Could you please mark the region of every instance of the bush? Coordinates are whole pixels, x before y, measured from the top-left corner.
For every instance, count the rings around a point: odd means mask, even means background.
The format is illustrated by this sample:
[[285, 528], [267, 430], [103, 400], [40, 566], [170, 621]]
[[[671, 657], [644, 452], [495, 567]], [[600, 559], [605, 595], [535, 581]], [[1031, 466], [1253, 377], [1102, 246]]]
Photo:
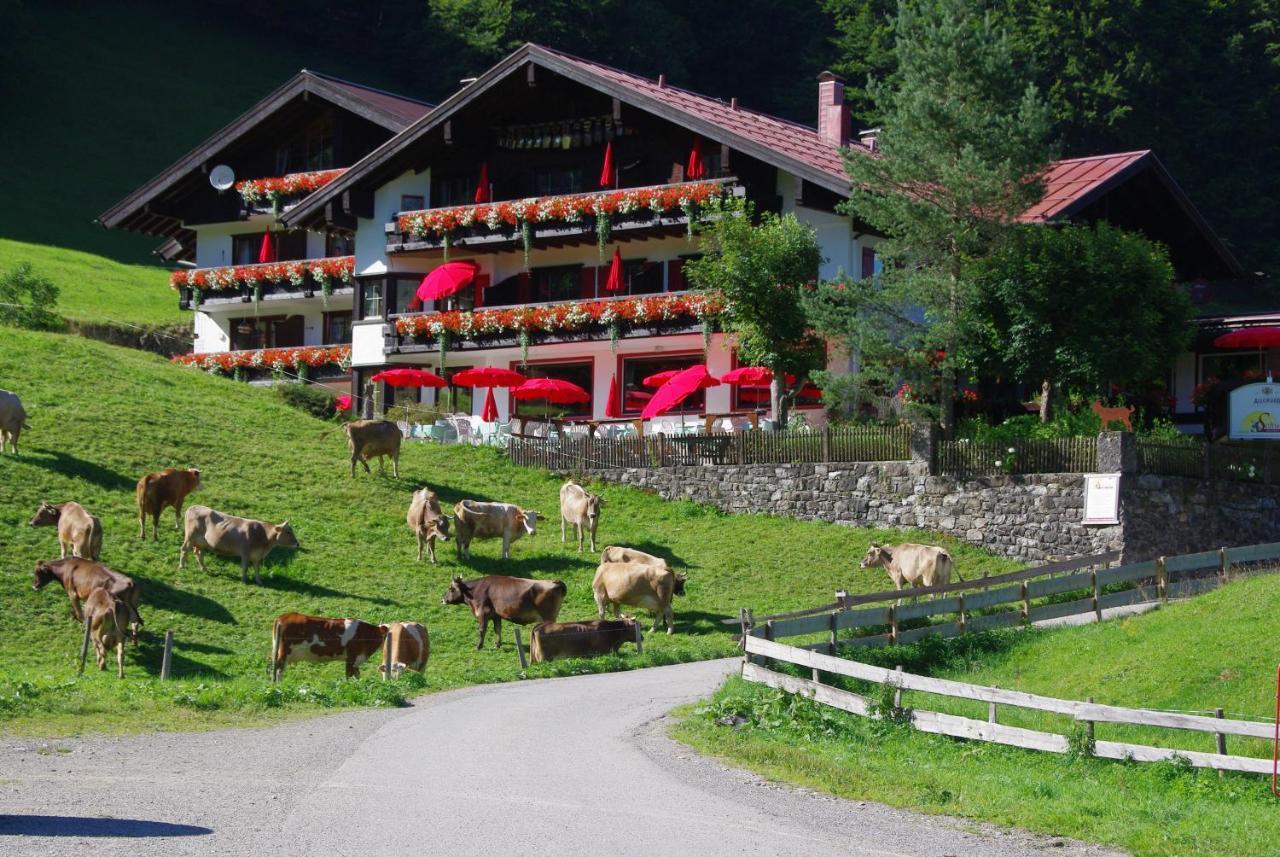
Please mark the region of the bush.
[[278, 395], [287, 404], [322, 419], [330, 419], [336, 414], [336, 397], [326, 388], [305, 383], [287, 383], [275, 386]]
[[36, 330], [59, 330], [65, 325], [63, 319], [52, 310], [56, 305], [59, 291], [57, 286], [46, 277], [36, 274], [30, 264], [24, 262], [0, 276], [0, 323]]

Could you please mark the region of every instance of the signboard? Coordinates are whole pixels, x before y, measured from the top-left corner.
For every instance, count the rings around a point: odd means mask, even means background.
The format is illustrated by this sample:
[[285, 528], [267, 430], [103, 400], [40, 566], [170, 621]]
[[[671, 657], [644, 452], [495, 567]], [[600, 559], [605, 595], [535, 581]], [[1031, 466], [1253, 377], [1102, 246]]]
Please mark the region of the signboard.
[[1249, 384], [1237, 388], [1229, 394], [1229, 438], [1234, 439], [1257, 440], [1280, 440], [1280, 385], [1269, 382]]
[[1108, 474], [1084, 474], [1084, 516], [1083, 523], [1087, 525], [1108, 525], [1119, 524], [1120, 473]]

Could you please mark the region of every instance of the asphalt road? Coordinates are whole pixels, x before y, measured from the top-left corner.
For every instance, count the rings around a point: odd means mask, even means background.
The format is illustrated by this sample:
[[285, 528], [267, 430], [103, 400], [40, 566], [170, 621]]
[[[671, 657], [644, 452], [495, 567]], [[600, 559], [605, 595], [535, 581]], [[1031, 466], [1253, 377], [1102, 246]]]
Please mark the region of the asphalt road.
[[828, 797], [770, 782], [695, 754], [666, 737], [663, 715], [672, 707], [708, 695], [738, 662], [719, 661], [619, 673], [481, 687], [422, 697], [409, 709], [347, 713], [262, 729], [49, 741], [6, 740], [0, 743], [0, 853], [54, 857], [65, 854], [192, 855], [438, 854], [445, 855], [701, 855], [1099, 855], [1098, 847]]

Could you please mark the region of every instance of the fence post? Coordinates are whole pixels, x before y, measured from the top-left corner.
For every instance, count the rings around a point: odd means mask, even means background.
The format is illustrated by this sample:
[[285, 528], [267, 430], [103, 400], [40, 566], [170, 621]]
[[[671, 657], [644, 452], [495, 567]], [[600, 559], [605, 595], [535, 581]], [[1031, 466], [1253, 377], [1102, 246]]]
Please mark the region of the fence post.
[[[1222, 755], [1227, 755], [1226, 742], [1226, 737], [1224, 733], [1215, 733], [1217, 754]], [[1215, 717], [1218, 719], [1224, 719], [1224, 709], [1220, 707], [1215, 709]], [[1219, 770], [1219, 776], [1223, 773]]]
[[635, 637], [635, 642], [638, 656], [643, 654], [643, 633], [640, 622], [636, 621], [634, 625]]
[[896, 612], [896, 605], [892, 605], [888, 608], [890, 623], [890, 645], [896, 645], [898, 637], [898, 624]]
[[1090, 572], [1093, 592], [1092, 598], [1093, 608], [1097, 622], [1102, 622], [1102, 612], [1100, 604], [1100, 592], [1097, 577], [1097, 571], [1092, 568]]
[[1028, 624], [1029, 620], [1030, 604], [1028, 590], [1028, 583], [1024, 580], [1020, 585], [1022, 604], [1022, 615], [1021, 620], [1023, 624]]
[[1228, 571], [1228, 565], [1226, 557], [1226, 551], [1225, 547], [1220, 547], [1218, 552], [1219, 554], [1219, 570], [1220, 582], [1223, 586], [1227, 583]]
[[657, 436], [660, 452], [660, 466], [665, 467], [667, 466], [667, 446], [665, 433], [659, 432]]
[[1212, 477], [1211, 454], [1211, 450], [1212, 444], [1208, 443], [1204, 443], [1201, 447], [1201, 452], [1202, 460], [1201, 464], [1202, 468], [1202, 477], [1205, 481], [1209, 481]]
[[77, 671], [78, 675], [83, 673], [89, 645], [90, 635], [90, 618], [88, 613], [84, 611], [83, 636], [79, 662], [79, 666]]
[[515, 645], [521, 669], [524, 670], [528, 668], [528, 663], [522, 641], [520, 627], [513, 624], [514, 632]]
[[164, 681], [170, 678], [172, 654], [174, 636], [172, 630], [167, 630], [164, 639], [164, 644], [160, 674], [160, 680]]
[[831, 430], [829, 425], [824, 425], [821, 437], [821, 446], [822, 462], [825, 464], [831, 461], [830, 445], [831, 435]]
[[963, 593], [958, 594], [958, 626], [960, 635], [966, 633], [967, 627], [967, 619]]
[[[1094, 721], [1090, 720], [1085, 721], [1088, 742], [1091, 748], [1095, 742], [1095, 726]], [[1087, 703], [1091, 704], [1095, 701], [1091, 695], [1086, 698]]]
[[392, 676], [392, 636], [388, 632], [384, 638], [383, 651], [383, 682], [389, 680]]
[[735, 443], [737, 464], [740, 466], [744, 464], [745, 440], [745, 432], [740, 431], [735, 433]]
[[828, 615], [829, 624], [828, 654], [832, 656], [836, 655], [837, 647], [837, 619], [836, 612], [833, 612]]
[[900, 664], [895, 666], [895, 674], [894, 708], [900, 710], [902, 707], [902, 681], [901, 677], [903, 672], [903, 668]]
[[994, 702], [989, 702], [988, 711], [988, 722], [994, 724], [997, 722], [997, 704]]
[[1168, 598], [1168, 588], [1167, 575], [1164, 556], [1159, 556], [1156, 561], [1156, 576], [1157, 594], [1161, 604], [1167, 604]]

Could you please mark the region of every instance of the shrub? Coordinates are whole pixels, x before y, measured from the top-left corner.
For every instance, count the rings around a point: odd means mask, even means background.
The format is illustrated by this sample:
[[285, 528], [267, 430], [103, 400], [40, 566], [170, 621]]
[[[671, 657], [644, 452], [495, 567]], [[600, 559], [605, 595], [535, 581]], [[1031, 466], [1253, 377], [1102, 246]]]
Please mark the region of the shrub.
[[288, 383], [275, 386], [276, 392], [285, 403], [322, 419], [331, 419], [336, 412], [336, 399], [330, 391], [322, 387], [305, 383]]
[[30, 264], [24, 262], [0, 276], [0, 322], [11, 325], [36, 330], [55, 330], [63, 328], [63, 319], [52, 310], [56, 305], [59, 291], [57, 286], [46, 277], [36, 274]]

